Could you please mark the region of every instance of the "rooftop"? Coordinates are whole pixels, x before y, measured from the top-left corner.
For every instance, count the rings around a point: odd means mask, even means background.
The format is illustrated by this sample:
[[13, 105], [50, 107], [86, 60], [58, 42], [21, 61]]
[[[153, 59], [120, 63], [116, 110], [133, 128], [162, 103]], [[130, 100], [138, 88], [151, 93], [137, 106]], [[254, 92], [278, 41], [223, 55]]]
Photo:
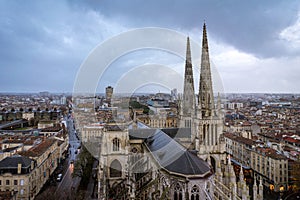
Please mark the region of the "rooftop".
[[133, 130], [130, 130], [130, 137], [136, 139], [143, 139], [146, 146], [154, 158], [160, 166], [171, 173], [182, 175], [189, 176], [204, 178], [211, 175], [212, 173], [210, 166], [204, 160], [200, 158], [195, 154], [189, 151], [184, 147], [174, 140], [169, 136], [162, 130], [158, 129], [137, 129]]
[[7, 157], [4, 159], [0, 161], [0, 169], [14, 168], [18, 168], [18, 165], [19, 163], [22, 164], [22, 168], [26, 168], [30, 167], [32, 159], [29, 158], [24, 156], [20, 156], [16, 155], [17, 156]]
[[41, 155], [53, 145], [56, 141], [55, 139], [47, 139], [45, 140], [39, 144], [31, 148], [27, 151], [19, 152], [20, 155], [31, 157], [39, 157]]

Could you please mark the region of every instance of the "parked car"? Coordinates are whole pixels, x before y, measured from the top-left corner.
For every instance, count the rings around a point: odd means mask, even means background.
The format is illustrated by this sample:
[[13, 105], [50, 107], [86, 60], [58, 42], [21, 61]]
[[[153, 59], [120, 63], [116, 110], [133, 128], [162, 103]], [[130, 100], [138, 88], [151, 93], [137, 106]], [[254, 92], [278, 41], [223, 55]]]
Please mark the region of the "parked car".
[[58, 174], [57, 176], [57, 180], [59, 183], [62, 179], [62, 174]]

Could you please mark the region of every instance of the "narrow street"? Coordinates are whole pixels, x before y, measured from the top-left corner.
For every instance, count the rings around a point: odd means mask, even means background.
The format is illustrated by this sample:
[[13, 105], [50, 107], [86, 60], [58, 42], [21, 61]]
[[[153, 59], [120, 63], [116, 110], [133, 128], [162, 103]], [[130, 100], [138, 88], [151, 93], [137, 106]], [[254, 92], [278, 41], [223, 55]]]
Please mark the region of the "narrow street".
[[[67, 199], [74, 199], [76, 190], [80, 182], [80, 178], [78, 177], [72, 178], [72, 174], [74, 169], [74, 164], [72, 163], [76, 162], [76, 157], [79, 153], [81, 149], [77, 149], [80, 147], [80, 140], [77, 139], [75, 132], [73, 120], [71, 117], [66, 117], [67, 125], [69, 136], [69, 142], [70, 146], [69, 151], [69, 157], [63, 162], [61, 167], [63, 176], [60, 182], [58, 181], [57, 181], [55, 186], [55, 184], [50, 184], [47, 182], [44, 187], [42, 192], [41, 192], [37, 195], [35, 199], [40, 200], [45, 200], [45, 198], [50, 199], [57, 199], [59, 198], [60, 200]], [[54, 181], [56, 181], [56, 177], [52, 177]]]

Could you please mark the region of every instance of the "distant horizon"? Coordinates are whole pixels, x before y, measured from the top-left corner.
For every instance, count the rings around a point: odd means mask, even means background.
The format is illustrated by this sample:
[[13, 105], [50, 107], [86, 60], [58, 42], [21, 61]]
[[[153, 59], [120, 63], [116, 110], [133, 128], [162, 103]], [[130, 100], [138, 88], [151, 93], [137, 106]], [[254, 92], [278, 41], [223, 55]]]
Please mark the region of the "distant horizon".
[[[172, 0], [156, 1], [120, 1], [116, 3], [112, 1], [72, 1], [64, 0], [54, 3], [48, 0], [43, 1], [0, 1], [1, 18], [0, 39], [3, 48], [0, 51], [0, 89], [1, 93], [37, 93], [43, 90], [48, 90], [54, 93], [71, 93], [84, 64], [97, 47], [101, 46], [108, 50], [96, 55], [99, 61], [104, 61], [112, 52], [116, 52], [120, 48], [128, 47], [134, 43], [140, 38], [142, 42], [130, 51], [117, 55], [103, 66], [97, 62], [93, 63], [96, 69], [105, 68], [105, 73], [101, 74], [93, 73], [88, 75], [86, 80], [90, 80], [93, 76], [100, 75], [93, 80], [99, 81], [97, 91], [105, 91], [105, 85], [116, 85], [130, 74], [138, 78], [142, 73], [133, 74], [139, 69], [143, 69], [151, 64], [167, 67], [179, 77], [183, 77], [185, 48], [186, 37], [190, 36], [192, 59], [194, 71], [199, 71], [200, 64], [197, 60], [202, 52], [193, 43], [201, 47], [203, 20], [206, 24], [211, 65], [216, 74], [212, 81], [220, 79], [225, 93], [300, 93], [299, 65], [300, 61], [300, 1], [292, 0], [279, 2], [271, 1], [256, 2], [252, 1], [239, 1], [228, 3], [210, 1], [206, 2], [194, 0], [186, 1]], [[183, 54], [175, 54], [165, 50], [167, 42], [174, 37], [165, 38], [166, 34], [155, 35], [155, 43], [141, 47], [153, 34], [144, 33], [144, 37], [128, 37], [123, 40], [116, 40], [115, 46], [103, 44], [135, 30], [150, 30], [149, 27], [164, 31], [171, 30], [183, 36], [184, 40], [175, 40], [169, 45]], [[152, 78], [158, 78], [150, 73], [143, 73]], [[171, 78], [169, 83], [180, 82]], [[163, 75], [156, 70], [154, 75]], [[199, 78], [198, 74], [195, 78], [195, 83]], [[198, 84], [194, 85], [196, 92]]]
[[[289, 94], [293, 95], [294, 94], [300, 95], [300, 92], [262, 92], [225, 92], [220, 94], [287, 94], [285, 95]], [[45, 91], [42, 91], [38, 92], [0, 92], [0, 95], [9, 94], [39, 94], [45, 92], [49, 93], [50, 94], [56, 94], [61, 95], [66, 94], [71, 95], [74, 93], [72, 92], [55, 92]], [[115, 95], [134, 94], [132, 95], [139, 94], [156, 94], [160, 93], [165, 94], [171, 94], [167, 92], [139, 92], [135, 93], [123, 92], [121, 93], [112, 93]], [[91, 95], [95, 94], [96, 95], [101, 94], [105, 95], [105, 92], [97, 92], [95, 93], [79, 93], [79, 95]], [[182, 92], [178, 92], [177, 94], [182, 94]], [[216, 95], [219, 93], [215, 92], [213, 93]], [[197, 93], [194, 94], [197, 95]]]

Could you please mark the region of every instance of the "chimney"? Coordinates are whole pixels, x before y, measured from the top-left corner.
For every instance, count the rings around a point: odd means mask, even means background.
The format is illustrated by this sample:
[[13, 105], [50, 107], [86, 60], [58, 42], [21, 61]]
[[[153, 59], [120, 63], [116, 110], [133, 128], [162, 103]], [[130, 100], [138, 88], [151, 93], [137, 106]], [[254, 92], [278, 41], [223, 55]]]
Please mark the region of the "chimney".
[[22, 165], [23, 164], [19, 163], [18, 164], [17, 174], [21, 174], [21, 171]]
[[35, 169], [34, 168], [34, 161], [32, 159], [31, 164], [31, 170]]

